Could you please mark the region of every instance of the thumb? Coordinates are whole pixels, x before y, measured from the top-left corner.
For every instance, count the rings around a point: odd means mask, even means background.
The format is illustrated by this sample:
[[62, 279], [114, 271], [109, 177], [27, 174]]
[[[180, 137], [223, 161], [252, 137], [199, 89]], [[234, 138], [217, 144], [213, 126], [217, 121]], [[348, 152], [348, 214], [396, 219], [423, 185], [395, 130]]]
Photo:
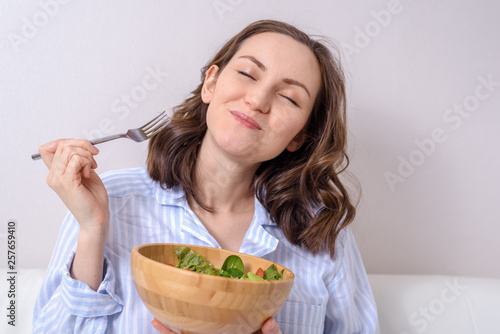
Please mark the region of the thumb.
[[262, 327], [262, 333], [265, 334], [282, 334], [282, 333], [278, 325], [274, 319], [272, 318], [271, 318], [267, 320]]
[[38, 150], [44, 162], [49, 169], [50, 169], [54, 156], [55, 153], [59, 144], [60, 140], [54, 140], [56, 141], [52, 141], [40, 146]]

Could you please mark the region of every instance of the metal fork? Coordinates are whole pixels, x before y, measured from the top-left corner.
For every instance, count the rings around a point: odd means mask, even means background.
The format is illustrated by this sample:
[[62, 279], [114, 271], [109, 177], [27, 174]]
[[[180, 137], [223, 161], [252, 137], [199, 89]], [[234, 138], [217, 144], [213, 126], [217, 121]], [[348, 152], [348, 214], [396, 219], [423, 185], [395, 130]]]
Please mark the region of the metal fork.
[[[127, 138], [132, 140], [136, 142], [141, 142], [147, 140], [164, 128], [168, 123], [169, 118], [167, 112], [165, 111], [159, 115], [149, 122], [141, 127], [133, 129], [130, 129], [125, 133], [113, 135], [96, 139], [89, 141], [94, 145], [121, 138]], [[30, 157], [34, 160], [38, 160], [42, 157], [38, 152]]]

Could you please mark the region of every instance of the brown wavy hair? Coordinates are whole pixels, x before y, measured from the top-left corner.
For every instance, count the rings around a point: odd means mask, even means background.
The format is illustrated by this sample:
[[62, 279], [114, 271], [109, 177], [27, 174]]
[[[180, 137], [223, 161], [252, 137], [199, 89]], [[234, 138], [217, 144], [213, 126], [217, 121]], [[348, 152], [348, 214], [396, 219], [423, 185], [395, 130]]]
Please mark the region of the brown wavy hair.
[[341, 230], [351, 223], [355, 215], [355, 208], [351, 201], [348, 192], [338, 176], [347, 168], [349, 161], [346, 151], [347, 134], [346, 121], [346, 102], [344, 76], [340, 63], [322, 42], [315, 40], [293, 26], [282, 22], [271, 20], [262, 20], [251, 24], [227, 42], [207, 65], [201, 71], [201, 83], [183, 103], [174, 108], [170, 124], [150, 140], [147, 161], [149, 175], [166, 189], [181, 185], [189, 199], [196, 201], [202, 207], [208, 210], [194, 190], [194, 170], [199, 146], [207, 130], [206, 119], [207, 105], [202, 101], [201, 92], [207, 69], [216, 64], [221, 72], [245, 40], [252, 35], [267, 32], [284, 34], [309, 47], [319, 62], [322, 78], [322, 84], [309, 119], [305, 127], [306, 139], [300, 148], [294, 152], [285, 151], [275, 158], [261, 163], [255, 175], [255, 194], [261, 203], [268, 211], [272, 219], [292, 244], [301, 246], [315, 254], [326, 250], [333, 258], [335, 251], [335, 242]]

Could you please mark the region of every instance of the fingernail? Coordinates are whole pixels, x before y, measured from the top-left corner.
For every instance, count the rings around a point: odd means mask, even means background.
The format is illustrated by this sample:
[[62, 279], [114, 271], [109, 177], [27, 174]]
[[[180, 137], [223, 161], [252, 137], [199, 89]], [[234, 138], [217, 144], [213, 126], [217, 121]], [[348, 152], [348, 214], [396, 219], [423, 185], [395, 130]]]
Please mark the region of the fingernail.
[[93, 151], [94, 153], [95, 151], [95, 154], [99, 153], [99, 151], [97, 147], [93, 145], [91, 147]]
[[270, 330], [274, 330], [276, 326], [276, 323], [274, 319], [271, 320]]

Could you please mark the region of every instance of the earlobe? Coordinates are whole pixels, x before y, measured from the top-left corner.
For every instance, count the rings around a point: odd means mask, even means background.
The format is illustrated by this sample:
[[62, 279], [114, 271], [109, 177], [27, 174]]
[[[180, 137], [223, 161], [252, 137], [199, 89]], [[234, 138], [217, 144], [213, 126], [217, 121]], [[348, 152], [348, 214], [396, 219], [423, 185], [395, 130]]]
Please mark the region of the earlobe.
[[208, 104], [210, 103], [212, 99], [213, 93], [215, 89], [219, 67], [216, 65], [212, 65], [207, 71], [206, 73], [204, 82], [202, 87], [201, 96], [204, 103]]
[[287, 145], [286, 150], [288, 150], [290, 152], [294, 152], [298, 150], [304, 143], [306, 139], [306, 135], [305, 135], [304, 131], [302, 131], [294, 137], [291, 142]]

